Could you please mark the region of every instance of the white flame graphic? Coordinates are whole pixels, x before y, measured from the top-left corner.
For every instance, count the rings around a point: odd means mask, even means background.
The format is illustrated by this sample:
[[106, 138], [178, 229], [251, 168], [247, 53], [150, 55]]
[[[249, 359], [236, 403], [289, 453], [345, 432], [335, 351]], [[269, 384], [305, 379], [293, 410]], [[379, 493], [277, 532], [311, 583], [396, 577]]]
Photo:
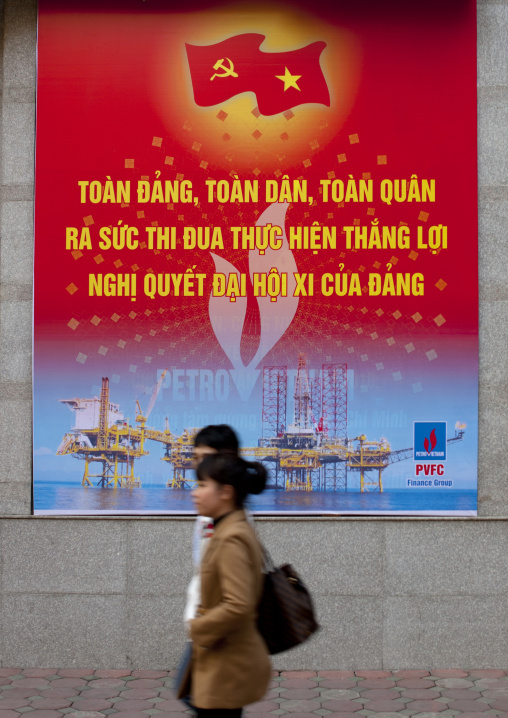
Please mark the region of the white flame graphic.
[[[294, 274], [297, 270], [296, 262], [288, 244], [284, 226], [288, 203], [274, 203], [268, 207], [258, 219], [255, 226], [263, 226], [269, 223], [282, 228], [282, 247], [278, 250], [267, 248], [263, 256], [256, 251], [251, 251], [249, 257], [249, 272], [252, 279], [254, 273], [269, 273], [274, 266], [281, 273], [287, 273], [288, 285], [287, 297], [277, 297], [277, 302], [272, 302], [270, 297], [257, 297], [261, 326], [259, 346], [253, 358], [246, 367], [241, 358], [240, 347], [247, 306], [247, 297], [237, 297], [235, 302], [230, 302], [229, 298], [210, 296], [209, 305], [209, 314], [213, 330], [218, 341], [233, 366], [230, 373], [242, 400], [248, 401], [260, 372], [256, 367], [284, 334], [294, 318], [300, 298], [293, 296], [296, 285]], [[212, 253], [216, 271], [227, 275], [239, 272], [231, 263]]]

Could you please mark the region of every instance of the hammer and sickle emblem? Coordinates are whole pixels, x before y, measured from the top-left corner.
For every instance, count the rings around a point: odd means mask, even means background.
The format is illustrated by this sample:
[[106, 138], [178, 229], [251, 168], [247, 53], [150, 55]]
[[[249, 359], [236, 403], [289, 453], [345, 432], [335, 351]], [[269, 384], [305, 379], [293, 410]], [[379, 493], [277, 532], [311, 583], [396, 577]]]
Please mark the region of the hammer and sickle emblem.
[[[238, 77], [238, 73], [234, 72], [234, 65], [230, 58], [226, 57], [218, 60], [213, 67], [214, 70], [223, 70], [223, 73], [220, 74], [216, 72], [209, 80], [213, 81], [215, 77], [227, 77], [229, 76], [234, 77]], [[224, 66], [224, 62], [226, 59], [229, 64], [229, 67]]]

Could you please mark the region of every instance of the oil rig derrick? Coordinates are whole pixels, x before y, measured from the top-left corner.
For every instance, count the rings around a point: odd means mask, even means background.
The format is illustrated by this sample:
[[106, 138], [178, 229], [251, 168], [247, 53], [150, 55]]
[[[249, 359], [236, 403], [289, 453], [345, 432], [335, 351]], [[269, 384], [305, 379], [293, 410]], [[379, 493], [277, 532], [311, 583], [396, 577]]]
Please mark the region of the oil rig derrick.
[[287, 366], [264, 366], [263, 371], [262, 417], [262, 441], [265, 436], [270, 437], [277, 437], [282, 436], [285, 430], [287, 398]]
[[273, 488], [305, 491], [320, 490], [338, 490], [347, 488], [345, 480], [347, 409], [347, 365], [323, 365], [321, 372], [309, 377], [305, 355], [300, 353], [293, 397], [293, 421], [288, 426], [286, 422], [287, 404], [287, 366], [268, 366], [263, 369], [262, 437], [258, 440], [258, 447], [243, 449], [242, 454], [253, 456], [270, 465]]
[[[273, 442], [283, 437], [286, 430], [287, 388], [287, 366], [264, 366], [263, 370], [262, 417], [262, 436], [258, 443], [260, 447], [273, 447]], [[282, 474], [280, 463], [275, 456], [265, 459], [270, 462], [271, 476], [276, 488], [280, 485]], [[247, 450], [247, 454], [252, 453]]]
[[[60, 402], [67, 405], [75, 414], [75, 423], [73, 429], [64, 436], [56, 455], [72, 455], [76, 458], [84, 460], [85, 464], [82, 482], [82, 486], [119, 487], [141, 487], [141, 479], [134, 474], [134, 464], [135, 460], [149, 453], [145, 448], [145, 440], [149, 439], [164, 443], [170, 443], [172, 438], [168, 427], [163, 433], [146, 427], [146, 423], [161, 387], [166, 372], [162, 372], [154, 390], [146, 411], [142, 413], [139, 401], [136, 401], [136, 425], [132, 426], [124, 417], [119, 405], [110, 401], [109, 379], [103, 376], [100, 397], [87, 398], [61, 399]], [[98, 479], [95, 485], [93, 479]]]
[[326, 445], [332, 447], [331, 456], [338, 460], [327, 460], [327, 455], [323, 453], [323, 490], [347, 491], [347, 461], [337, 459], [344, 456], [344, 449], [347, 444], [347, 364], [323, 364], [322, 369], [322, 426]]

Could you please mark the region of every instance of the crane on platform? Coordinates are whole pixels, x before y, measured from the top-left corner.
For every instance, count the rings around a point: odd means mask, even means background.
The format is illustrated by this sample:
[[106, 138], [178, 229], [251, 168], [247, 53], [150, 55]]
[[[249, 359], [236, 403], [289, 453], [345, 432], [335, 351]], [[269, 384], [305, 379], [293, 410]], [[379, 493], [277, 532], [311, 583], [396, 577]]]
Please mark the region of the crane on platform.
[[137, 423], [144, 427], [156, 402], [158, 396], [168, 370], [162, 371], [158, 380], [154, 388], [145, 412], [142, 412], [139, 400], [136, 398], [136, 414], [135, 419]]

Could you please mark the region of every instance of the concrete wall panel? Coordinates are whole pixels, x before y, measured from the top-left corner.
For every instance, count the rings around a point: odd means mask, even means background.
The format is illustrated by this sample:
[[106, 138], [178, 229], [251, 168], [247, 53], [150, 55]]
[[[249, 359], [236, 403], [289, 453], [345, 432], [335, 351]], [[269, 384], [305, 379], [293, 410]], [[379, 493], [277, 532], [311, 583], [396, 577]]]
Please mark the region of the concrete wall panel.
[[129, 568], [128, 583], [129, 593], [140, 596], [174, 597], [182, 595], [182, 587], [186, 586], [193, 574], [192, 553], [192, 523], [188, 521], [153, 521], [148, 525], [143, 522], [129, 522]]
[[463, 669], [492, 668], [506, 665], [508, 660], [508, 619], [506, 611], [506, 601], [496, 597], [474, 596], [411, 596], [386, 598], [386, 613], [383, 667], [389, 669], [444, 668], [459, 667]]
[[[31, 432], [31, 405], [30, 398], [26, 398], [26, 385], [14, 383], [4, 383], [2, 388], [4, 396], [0, 397], [0, 434], [1, 460], [2, 467], [1, 480], [7, 482], [11, 482], [28, 487], [28, 497], [30, 497], [31, 489], [31, 443], [27, 442], [27, 437]], [[7, 513], [3, 496], [0, 500], [2, 513]]]
[[10, 594], [7, 590], [3, 597], [3, 647], [2, 664], [7, 666], [90, 667], [97, 668], [128, 667], [125, 648], [126, 634], [126, 613], [125, 598], [117, 595], [99, 596], [88, 596], [77, 593], [64, 595], [50, 594]]
[[36, 54], [37, 8], [37, 0], [5, 0], [4, 9], [5, 36], [4, 41], [4, 79], [5, 87], [15, 87], [34, 88], [36, 83], [36, 67], [35, 58]]
[[504, 452], [504, 448], [508, 431], [508, 418], [506, 410], [508, 403], [508, 381], [502, 383], [482, 384], [480, 388], [479, 457], [479, 464], [482, 468], [481, 479], [479, 489], [478, 510], [480, 516], [508, 516], [508, 480]]
[[185, 600], [183, 595], [175, 596], [173, 591], [173, 595], [161, 596], [144, 596], [136, 595], [127, 597], [127, 642], [126, 647], [128, 664], [137, 667], [147, 667], [157, 670], [166, 670], [177, 665], [184, 647], [186, 637], [183, 621], [183, 615]]
[[3, 515], [25, 515], [30, 513], [31, 509], [31, 489], [30, 485], [23, 482], [12, 483], [8, 481], [0, 481], [0, 494], [2, 502], [2, 509]]
[[384, 529], [381, 523], [361, 523], [319, 522], [310, 521], [297, 524], [290, 522], [268, 522], [259, 524], [259, 534], [275, 563], [291, 563], [303, 572], [301, 577], [323, 597], [339, 594], [343, 596], [365, 594], [372, 596], [382, 595], [383, 585]]
[[[0, 377], [3, 382], [17, 382], [30, 381], [32, 366], [32, 343], [31, 339], [32, 323], [32, 307], [29, 301], [3, 301], [0, 308], [0, 319], [2, 331], [0, 346], [0, 362], [1, 370]], [[28, 437], [25, 433], [25, 442]]]
[[479, 275], [481, 296], [482, 300], [491, 301], [506, 301], [508, 297], [508, 285], [506, 281], [506, 272], [505, 259], [508, 254], [508, 234], [506, 230], [508, 223], [508, 185], [506, 188], [490, 187], [480, 188], [479, 236]]
[[506, 380], [506, 365], [503, 359], [508, 349], [508, 324], [505, 320], [508, 308], [508, 302], [502, 301], [483, 301], [480, 306], [480, 332], [481, 346], [480, 355], [482, 371], [481, 382], [482, 386], [502, 385]]
[[7, 522], [3, 531], [5, 549], [3, 553], [3, 577], [8, 590], [17, 593], [98, 594], [122, 594], [126, 592], [127, 574], [127, 525], [123, 522], [100, 522], [92, 526], [77, 521], [64, 524], [53, 521], [38, 523], [34, 521]]
[[33, 246], [34, 242], [33, 219], [33, 201], [4, 201], [2, 205], [1, 218], [1, 233], [2, 249], [0, 269], [1, 273], [0, 279], [3, 284], [31, 284], [33, 268]]
[[[368, 666], [373, 669], [381, 669], [383, 664], [383, 599], [376, 596], [355, 596], [329, 595], [323, 596], [314, 593], [316, 610], [321, 629], [307, 642], [288, 652], [273, 657], [274, 668], [280, 670], [294, 670], [307, 669], [316, 670], [319, 665], [320, 670], [339, 668], [343, 670], [351, 670], [360, 666]], [[309, 567], [301, 567], [302, 573]], [[312, 588], [315, 592], [318, 588], [312, 584]]]
[[508, 166], [505, 160], [508, 149], [508, 136], [506, 128], [508, 127], [508, 94], [506, 86], [501, 87], [485, 88], [480, 95], [481, 102], [478, 107], [478, 150], [479, 182], [481, 186], [504, 185], [508, 185]]
[[24, 102], [20, 103], [3, 103], [2, 162], [2, 184], [31, 184], [34, 180], [34, 157], [35, 105]]
[[498, 595], [508, 599], [508, 532], [499, 531], [499, 524], [458, 522], [449, 524], [445, 523], [404, 522], [399, 524], [393, 523], [386, 524], [386, 546], [385, 589], [388, 596], [409, 595], [443, 596], [456, 595], [492, 596]]
[[508, 22], [508, 8], [506, 4], [498, 3], [494, 4], [478, 4], [478, 85], [504, 85], [508, 76], [508, 45], [506, 41], [506, 29]]

